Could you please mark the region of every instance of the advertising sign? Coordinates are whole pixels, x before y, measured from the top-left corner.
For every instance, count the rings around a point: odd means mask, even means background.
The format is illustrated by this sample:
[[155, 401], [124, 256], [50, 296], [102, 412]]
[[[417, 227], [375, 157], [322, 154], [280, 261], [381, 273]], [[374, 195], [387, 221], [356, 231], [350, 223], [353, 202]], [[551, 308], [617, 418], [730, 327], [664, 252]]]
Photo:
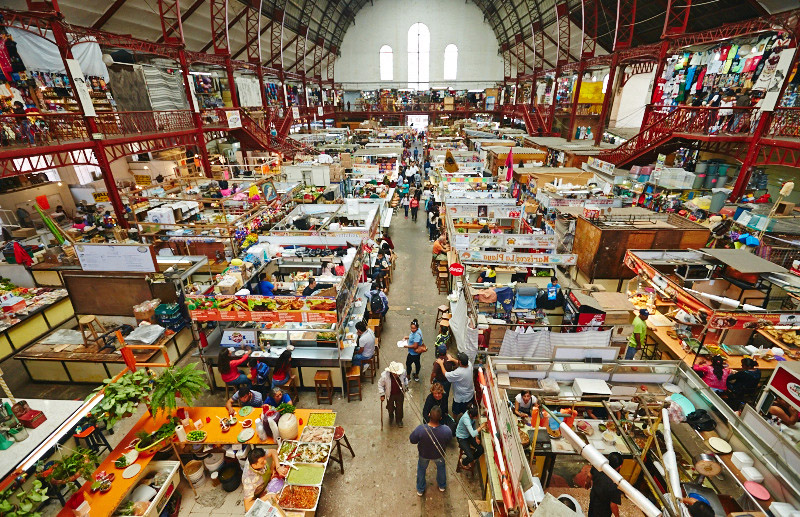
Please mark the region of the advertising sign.
[[796, 409], [800, 412], [800, 377], [789, 371], [779, 364], [768, 384], [769, 389], [781, 395], [784, 400], [792, 405]]
[[525, 248], [548, 249], [556, 249], [556, 235], [538, 234], [488, 234], [474, 233], [472, 234], [467, 234], [464, 240], [457, 239], [455, 243], [456, 247], [465, 240], [467, 241], [466, 246], [462, 246], [470, 249], [491, 248]]
[[134, 176], [135, 182], [137, 186], [147, 186], [151, 185], [152, 181], [151, 177], [146, 174], [137, 175], [139, 174], [135, 175]]
[[242, 121], [240, 112], [237, 110], [230, 110], [225, 112], [227, 120], [228, 126], [230, 128], [242, 128]]
[[190, 317], [197, 321], [247, 321], [280, 323], [287, 322], [314, 322], [337, 323], [336, 300], [332, 298], [320, 297], [306, 297], [280, 296], [271, 297], [254, 295], [246, 296], [218, 295], [216, 296], [187, 296], [186, 301]]
[[469, 204], [467, 205], [447, 205], [447, 209], [452, 218], [464, 218], [517, 219], [521, 217], [523, 207], [515, 205], [497, 206], [491, 205]]
[[494, 264], [502, 264], [518, 266], [556, 265], [577, 265], [577, 255], [573, 254], [547, 254], [513, 253], [489, 251], [460, 251], [459, 255], [462, 263]]

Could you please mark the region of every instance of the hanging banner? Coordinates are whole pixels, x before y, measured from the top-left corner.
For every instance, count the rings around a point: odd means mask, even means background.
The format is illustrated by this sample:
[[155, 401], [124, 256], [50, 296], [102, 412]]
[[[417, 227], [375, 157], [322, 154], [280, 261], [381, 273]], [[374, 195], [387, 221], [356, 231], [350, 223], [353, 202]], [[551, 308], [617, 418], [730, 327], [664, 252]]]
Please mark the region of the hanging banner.
[[225, 112], [227, 120], [228, 126], [230, 129], [236, 128], [242, 128], [242, 121], [240, 112], [237, 110], [229, 110]]
[[467, 264], [498, 264], [518, 266], [553, 265], [577, 265], [577, 255], [571, 254], [543, 254], [513, 253], [489, 251], [459, 251], [460, 262]]
[[466, 239], [457, 239], [455, 244], [458, 249], [459, 243], [467, 243], [461, 247], [472, 250], [477, 250], [481, 248], [525, 248], [548, 249], [555, 249], [557, 242], [555, 235], [539, 234], [489, 234], [474, 233], [470, 234], [466, 234]]
[[66, 63], [73, 80], [75, 88], [85, 115], [89, 117], [94, 117], [97, 115], [89, 91], [89, 87], [86, 82], [85, 77], [79, 63], [76, 59], [65, 59]]
[[[780, 57], [773, 74], [766, 88], [766, 91], [762, 105], [763, 111], [773, 111], [778, 103], [781, 89], [784, 82], [788, 80], [787, 76], [789, 75], [793, 59], [796, 49], [792, 48], [784, 48], [780, 53]], [[772, 61], [772, 55], [768, 60]]]
[[252, 295], [248, 296], [218, 295], [216, 296], [186, 296], [186, 303], [191, 319], [198, 321], [247, 321], [280, 323], [287, 322], [314, 322], [337, 323], [336, 300], [332, 298], [279, 296], [272, 297]]
[[610, 175], [614, 175], [615, 168], [614, 164], [599, 159], [595, 157], [590, 156], [587, 160], [586, 164], [590, 167]]
[[596, 81], [594, 82], [582, 82], [578, 98], [578, 103], [583, 104], [602, 104], [604, 99], [603, 86], [603, 81]]
[[515, 205], [500, 206], [473, 204], [467, 205], [447, 205], [447, 212], [454, 218], [479, 218], [502, 219], [517, 219], [521, 217], [522, 207]]

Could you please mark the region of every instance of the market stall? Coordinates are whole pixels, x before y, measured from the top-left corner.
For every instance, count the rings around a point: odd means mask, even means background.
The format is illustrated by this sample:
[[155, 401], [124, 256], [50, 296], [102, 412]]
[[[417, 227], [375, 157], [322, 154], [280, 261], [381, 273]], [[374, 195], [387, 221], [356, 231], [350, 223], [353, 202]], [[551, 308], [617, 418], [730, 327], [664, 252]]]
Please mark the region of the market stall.
[[545, 151], [538, 147], [521, 147], [492, 146], [483, 148], [487, 151], [486, 160], [486, 169], [495, 177], [501, 175], [501, 166], [505, 170], [508, 155], [512, 152], [512, 157], [515, 169], [531, 167], [536, 167], [544, 165], [547, 156]]

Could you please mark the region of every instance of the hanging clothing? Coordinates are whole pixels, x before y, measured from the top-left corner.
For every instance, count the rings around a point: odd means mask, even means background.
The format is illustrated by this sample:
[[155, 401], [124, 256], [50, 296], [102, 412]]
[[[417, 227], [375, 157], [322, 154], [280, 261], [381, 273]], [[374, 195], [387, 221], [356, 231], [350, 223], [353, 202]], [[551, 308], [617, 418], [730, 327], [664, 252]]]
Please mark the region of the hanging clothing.
[[17, 43], [8, 37], [5, 42], [5, 48], [9, 58], [11, 65], [12, 70], [15, 72], [24, 72], [26, 68], [17, 50]]

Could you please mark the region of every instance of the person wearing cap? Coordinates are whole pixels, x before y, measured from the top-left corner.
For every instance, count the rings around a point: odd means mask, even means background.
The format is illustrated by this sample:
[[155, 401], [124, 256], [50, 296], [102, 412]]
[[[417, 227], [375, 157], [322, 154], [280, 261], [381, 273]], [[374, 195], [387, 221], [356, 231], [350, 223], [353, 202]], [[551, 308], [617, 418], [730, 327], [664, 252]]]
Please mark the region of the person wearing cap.
[[378, 392], [382, 403], [388, 395], [387, 409], [389, 413], [389, 425], [391, 425], [396, 418], [398, 427], [403, 428], [403, 414], [404, 394], [408, 384], [408, 379], [406, 375], [404, 366], [400, 363], [392, 361], [382, 374], [378, 383]]
[[[456, 355], [459, 363], [457, 368], [451, 372], [445, 371], [445, 377], [452, 385], [454, 391], [453, 398], [452, 412], [456, 420], [466, 411], [469, 405], [473, 403], [475, 396], [473, 377], [473, 369], [468, 357], [465, 353], [461, 352]], [[444, 370], [444, 358], [439, 358], [437, 361]]]
[[628, 341], [628, 347], [626, 351], [625, 358], [627, 360], [633, 360], [637, 350], [641, 349], [645, 346], [647, 335], [647, 327], [645, 323], [649, 316], [649, 311], [646, 309], [641, 309], [633, 321], [633, 331]]
[[[448, 353], [446, 345], [442, 344], [436, 347], [436, 351], [437, 357], [433, 364], [430, 380], [431, 384], [439, 383], [443, 389], [442, 408], [444, 414], [448, 414], [449, 398], [451, 384], [444, 374], [448, 371], [453, 370], [457, 365], [457, 360]], [[439, 358], [444, 359], [440, 365]]]

